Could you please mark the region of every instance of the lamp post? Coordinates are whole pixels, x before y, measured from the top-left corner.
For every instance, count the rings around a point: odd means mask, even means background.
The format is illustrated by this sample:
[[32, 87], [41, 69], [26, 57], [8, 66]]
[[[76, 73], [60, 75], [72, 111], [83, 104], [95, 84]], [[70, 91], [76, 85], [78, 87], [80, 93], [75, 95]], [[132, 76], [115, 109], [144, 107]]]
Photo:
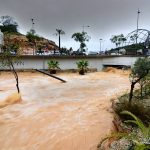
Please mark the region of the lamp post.
[[[32, 25], [30, 31], [33, 36], [35, 33], [34, 24], [35, 26], [34, 18], [31, 18], [31, 23]], [[36, 40], [34, 39], [33, 43], [32, 41], [33, 47], [33, 55], [35, 55], [36, 47]]]
[[36, 19], [32, 18], [31, 19], [31, 30], [30, 30], [33, 35], [35, 34], [35, 27], [34, 29], [35, 24], [34, 20]]
[[84, 32], [84, 28], [86, 27], [89, 28], [91, 26], [87, 25], [83, 25], [82, 28], [82, 32]]
[[137, 45], [138, 32], [139, 26], [139, 19], [140, 13], [141, 13], [139, 9], [138, 8], [137, 17], [137, 29], [136, 42]]
[[103, 39], [100, 38], [99, 40], [100, 42], [100, 55], [101, 53], [101, 43]]

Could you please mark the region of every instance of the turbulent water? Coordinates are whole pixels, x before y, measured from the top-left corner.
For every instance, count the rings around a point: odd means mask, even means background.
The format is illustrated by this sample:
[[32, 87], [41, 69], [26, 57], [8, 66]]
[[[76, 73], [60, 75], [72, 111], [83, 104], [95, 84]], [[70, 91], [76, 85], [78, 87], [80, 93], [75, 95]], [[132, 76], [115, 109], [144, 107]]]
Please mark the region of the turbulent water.
[[[129, 86], [128, 75], [120, 71], [115, 73], [109, 72], [103, 72], [91, 73], [84, 76], [80, 76], [76, 74], [69, 73], [57, 75], [68, 81], [66, 83], [61, 83], [61, 82], [44, 75], [37, 73], [19, 73], [19, 77], [22, 101], [18, 103], [0, 109], [0, 149], [3, 150], [70, 150], [92, 150], [96, 149], [96, 146], [102, 137], [109, 133], [112, 128], [112, 122], [113, 116], [110, 110], [111, 103], [110, 100], [112, 97], [116, 97], [119, 93], [127, 90]], [[7, 96], [15, 92], [15, 81], [10, 73], [2, 73], [0, 76], [0, 96], [1, 102], [4, 101]]]

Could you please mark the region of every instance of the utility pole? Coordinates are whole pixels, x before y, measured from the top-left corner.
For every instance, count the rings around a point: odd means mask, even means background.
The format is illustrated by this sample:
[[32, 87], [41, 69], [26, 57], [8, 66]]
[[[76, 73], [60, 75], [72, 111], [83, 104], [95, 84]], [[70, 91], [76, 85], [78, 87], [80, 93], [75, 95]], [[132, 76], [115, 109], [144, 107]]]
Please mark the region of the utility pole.
[[[35, 32], [34, 25], [35, 25], [34, 18], [31, 18], [31, 24], [32, 22], [31, 31], [30, 29], [31, 34], [33, 34], [34, 36]], [[33, 51], [33, 56], [35, 54], [36, 48], [36, 40], [34, 40], [34, 44], [33, 42], [34, 46]]]
[[35, 26], [34, 18], [31, 18], [31, 22], [32, 24], [31, 29], [31, 33], [34, 34], [35, 34], [34, 24]]
[[87, 25], [83, 25], [82, 28], [82, 32], [84, 32], [84, 28], [87, 27], [89, 28], [91, 26]]
[[137, 29], [136, 42], [137, 45], [138, 34], [139, 24], [139, 19], [140, 13], [141, 13], [139, 9], [138, 8], [137, 17]]
[[103, 39], [99, 39], [100, 43], [100, 55], [101, 53], [101, 43]]

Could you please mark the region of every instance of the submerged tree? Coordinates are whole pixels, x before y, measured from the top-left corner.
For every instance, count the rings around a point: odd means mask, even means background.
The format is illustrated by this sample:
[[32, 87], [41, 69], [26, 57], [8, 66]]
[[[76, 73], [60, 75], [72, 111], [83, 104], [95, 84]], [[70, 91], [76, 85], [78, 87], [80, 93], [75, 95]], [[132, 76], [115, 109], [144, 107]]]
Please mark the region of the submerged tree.
[[55, 60], [49, 60], [48, 63], [48, 68], [51, 74], [56, 74], [58, 68], [59, 69], [60, 69], [59, 64], [59, 62]]
[[80, 50], [81, 52], [85, 52], [86, 50], [85, 51], [86, 44], [85, 43], [87, 40], [88, 42], [90, 38], [86, 32], [81, 32], [83, 33], [78, 32], [76, 34], [75, 32], [72, 36], [72, 38], [76, 41], [80, 43]]
[[79, 70], [79, 74], [82, 75], [86, 74], [84, 73], [87, 72], [87, 71], [89, 64], [87, 60], [81, 60], [77, 62], [76, 63]]
[[[10, 45], [8, 44], [9, 45], [5, 44], [7, 45], [2, 46], [2, 53], [0, 55], [0, 68], [3, 69], [5, 68], [10, 70], [13, 74], [15, 78], [16, 82], [16, 85], [18, 93], [20, 93], [19, 82], [19, 80], [17, 72], [14, 66], [16, 63], [17, 65], [22, 63], [21, 62], [19, 59], [19, 53], [17, 53], [14, 55], [12, 55], [11, 47], [11, 43]], [[16, 50], [20, 49], [19, 48], [18, 44], [17, 46], [16, 44]], [[15, 45], [14, 46], [15, 48]]]

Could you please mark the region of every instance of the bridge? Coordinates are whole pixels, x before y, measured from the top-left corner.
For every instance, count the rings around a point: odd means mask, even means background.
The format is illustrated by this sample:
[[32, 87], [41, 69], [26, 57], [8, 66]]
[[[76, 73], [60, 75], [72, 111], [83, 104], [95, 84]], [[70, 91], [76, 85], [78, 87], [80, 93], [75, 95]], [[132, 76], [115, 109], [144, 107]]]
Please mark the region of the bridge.
[[15, 68], [18, 69], [28, 70], [29, 69], [48, 69], [47, 61], [54, 59], [58, 61], [59, 61], [60, 67], [62, 70], [69, 69], [77, 69], [77, 67], [76, 62], [83, 59], [88, 61], [89, 63], [89, 68], [96, 68], [97, 70], [101, 70], [106, 66], [132, 66], [139, 57], [146, 57], [144, 56], [133, 56], [125, 55], [109, 56], [111, 55], [105, 56], [100, 55], [96, 56], [33, 56], [34, 55], [30, 56], [25, 55], [27, 56], [20, 56], [20, 57], [22, 64], [23, 65], [15, 65]]

